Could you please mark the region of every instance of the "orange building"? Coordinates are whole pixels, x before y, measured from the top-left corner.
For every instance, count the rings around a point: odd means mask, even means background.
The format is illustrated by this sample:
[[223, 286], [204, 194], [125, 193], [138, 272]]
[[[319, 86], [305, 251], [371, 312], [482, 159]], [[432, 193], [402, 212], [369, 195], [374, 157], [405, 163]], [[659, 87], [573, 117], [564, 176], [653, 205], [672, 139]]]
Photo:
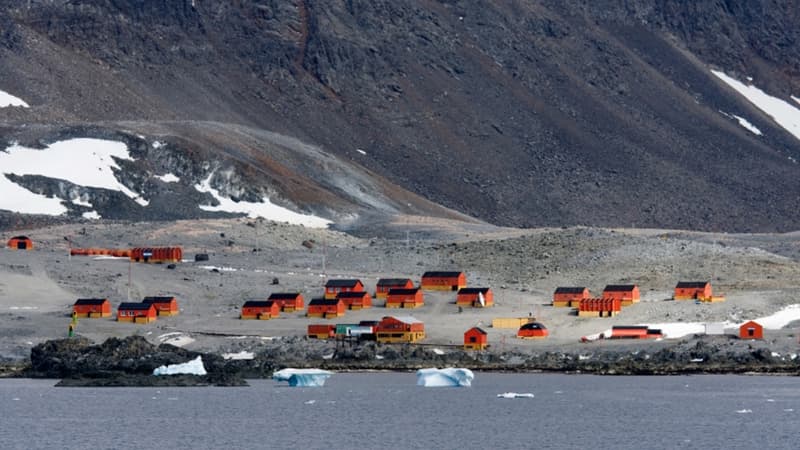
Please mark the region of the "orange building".
[[7, 243], [8, 248], [15, 250], [33, 250], [33, 243], [31, 239], [25, 236], [15, 236], [10, 239]]
[[578, 317], [610, 317], [618, 315], [622, 308], [622, 300], [613, 298], [589, 298], [580, 300], [578, 307]]
[[549, 332], [546, 327], [542, 324], [538, 322], [531, 322], [521, 326], [518, 331], [517, 336], [518, 338], [527, 339], [543, 339], [549, 337]]
[[388, 295], [388, 291], [393, 288], [410, 289], [414, 287], [412, 280], [405, 278], [382, 278], [378, 280], [376, 287], [376, 291], [375, 298], [386, 298]]
[[739, 326], [739, 337], [742, 339], [763, 339], [763, 326], [754, 321], [749, 321]]
[[705, 281], [703, 282], [678, 282], [675, 288], [673, 299], [676, 300], [681, 300], [698, 299], [703, 300], [712, 298], [712, 287], [710, 282]]
[[585, 287], [557, 287], [553, 295], [552, 307], [578, 307], [580, 300], [591, 297], [589, 290]]
[[612, 332], [608, 339], [649, 339], [662, 338], [663, 336], [661, 330], [655, 329], [649, 329], [648, 326], [626, 326], [612, 326]]
[[145, 323], [149, 323], [155, 321], [157, 318], [157, 313], [154, 305], [145, 303], [138, 303], [127, 302], [119, 304], [117, 316], [117, 321], [122, 322]]
[[178, 303], [176, 298], [172, 296], [148, 296], [143, 299], [143, 303], [152, 304], [155, 306], [158, 316], [171, 316], [178, 315], [179, 311]]
[[335, 331], [336, 327], [335, 325], [315, 324], [309, 324], [307, 330], [307, 337], [315, 339], [331, 339], [335, 337]]
[[607, 299], [617, 299], [621, 300], [621, 306], [629, 306], [640, 301], [640, 292], [637, 285], [607, 285], [603, 291], [602, 298]]
[[[458, 306], [477, 307], [491, 307], [493, 304], [493, 291], [487, 287], [481, 288], [463, 288], [459, 289], [457, 294], [456, 303]], [[481, 298], [484, 300], [481, 302]]]
[[280, 306], [281, 311], [288, 312], [300, 311], [304, 309], [304, 299], [301, 293], [272, 293], [267, 300], [276, 302]]
[[130, 259], [135, 262], [153, 263], [174, 262], [182, 262], [182, 249], [179, 247], [148, 247], [146, 248], [132, 248], [130, 251]]
[[325, 292], [324, 297], [327, 299], [335, 299], [339, 292], [361, 292], [365, 291], [363, 283], [357, 279], [329, 279], [325, 285]]
[[378, 324], [376, 328], [376, 340], [381, 343], [406, 342], [412, 343], [425, 338], [424, 323], [410, 316], [386, 316]]
[[464, 348], [474, 350], [482, 350], [488, 347], [488, 336], [485, 331], [478, 327], [474, 327], [464, 332]]
[[421, 280], [420, 287], [425, 290], [442, 290], [457, 291], [462, 288], [466, 287], [467, 283], [465, 274], [463, 272], [447, 271], [431, 271], [423, 273]]
[[269, 300], [251, 300], [245, 302], [240, 315], [240, 319], [245, 320], [249, 320], [253, 319], [260, 320], [268, 320], [279, 316], [280, 312], [280, 307], [277, 302]]
[[108, 299], [92, 298], [85, 298], [83, 299], [78, 299], [73, 306], [73, 313], [79, 318], [95, 318], [110, 317], [112, 313], [110, 303]]
[[395, 288], [390, 290], [386, 299], [385, 308], [417, 308], [424, 305], [424, 298], [423, 293], [420, 288], [402, 289]]
[[308, 305], [307, 314], [308, 317], [331, 318], [339, 317], [344, 315], [346, 311], [346, 306], [341, 300], [337, 299], [315, 298], [310, 301]]
[[347, 309], [356, 310], [368, 308], [372, 306], [371, 299], [372, 301], [371, 295], [367, 292], [340, 292], [337, 296], [345, 305]]

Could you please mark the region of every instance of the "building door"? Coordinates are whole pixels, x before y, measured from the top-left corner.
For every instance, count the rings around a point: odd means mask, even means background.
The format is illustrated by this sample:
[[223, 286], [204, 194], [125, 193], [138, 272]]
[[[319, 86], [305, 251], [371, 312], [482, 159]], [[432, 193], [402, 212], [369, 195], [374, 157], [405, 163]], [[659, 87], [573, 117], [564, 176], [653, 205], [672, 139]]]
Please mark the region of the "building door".
[[755, 328], [751, 327], [747, 329], [747, 333], [749, 337], [753, 337], [755, 333]]
[[27, 248], [27, 245], [25, 241], [18, 241], [17, 244], [17, 249], [24, 250]]

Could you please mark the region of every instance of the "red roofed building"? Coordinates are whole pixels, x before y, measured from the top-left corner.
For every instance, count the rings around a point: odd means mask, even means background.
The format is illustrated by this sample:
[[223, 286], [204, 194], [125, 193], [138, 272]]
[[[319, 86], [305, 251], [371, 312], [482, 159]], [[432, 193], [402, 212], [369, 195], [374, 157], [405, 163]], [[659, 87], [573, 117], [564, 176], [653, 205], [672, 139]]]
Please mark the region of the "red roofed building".
[[523, 339], [543, 339], [549, 336], [549, 332], [544, 325], [538, 322], [531, 322], [521, 326], [518, 331], [517, 337]]
[[619, 299], [621, 302], [621, 306], [629, 306], [640, 301], [640, 292], [637, 285], [607, 285], [603, 291], [602, 298], [607, 299]]
[[552, 307], [578, 307], [580, 300], [586, 298], [590, 298], [590, 293], [587, 287], [557, 287], [553, 295]]
[[740, 326], [739, 331], [739, 337], [742, 339], [763, 339], [763, 326], [758, 323], [754, 321], [748, 321]]
[[703, 300], [712, 298], [712, 290], [711, 283], [707, 281], [700, 282], [678, 282], [675, 288], [673, 299], [676, 300], [683, 300], [698, 299]]
[[307, 312], [307, 317], [332, 318], [340, 317], [344, 315], [346, 311], [346, 306], [341, 300], [335, 299], [315, 298], [310, 301], [308, 305]]
[[578, 309], [578, 316], [583, 317], [609, 317], [616, 316], [622, 310], [622, 302], [620, 299], [608, 298], [596, 298], [592, 299], [583, 299], [579, 302]]
[[153, 304], [156, 309], [158, 316], [170, 316], [177, 315], [179, 312], [178, 303], [176, 298], [172, 296], [150, 296], [143, 299], [143, 303]]

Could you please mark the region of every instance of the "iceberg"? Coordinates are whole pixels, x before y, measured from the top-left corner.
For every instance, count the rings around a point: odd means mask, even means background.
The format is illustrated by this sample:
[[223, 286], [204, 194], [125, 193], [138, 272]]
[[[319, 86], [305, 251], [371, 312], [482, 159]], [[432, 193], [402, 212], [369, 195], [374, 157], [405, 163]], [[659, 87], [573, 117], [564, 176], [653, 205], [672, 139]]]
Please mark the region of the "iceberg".
[[474, 374], [471, 370], [463, 368], [445, 368], [443, 369], [431, 368], [419, 369], [417, 372], [417, 385], [428, 387], [469, 387], [474, 378]]
[[333, 372], [317, 369], [300, 369], [286, 368], [273, 373], [272, 378], [277, 381], [285, 381], [289, 383], [289, 386], [298, 387], [319, 387], [323, 386], [325, 382], [333, 373]]
[[163, 365], [153, 370], [153, 376], [185, 374], [196, 375], [206, 375], [207, 373], [204, 367], [201, 356], [197, 356], [195, 359], [185, 363], [170, 365]]

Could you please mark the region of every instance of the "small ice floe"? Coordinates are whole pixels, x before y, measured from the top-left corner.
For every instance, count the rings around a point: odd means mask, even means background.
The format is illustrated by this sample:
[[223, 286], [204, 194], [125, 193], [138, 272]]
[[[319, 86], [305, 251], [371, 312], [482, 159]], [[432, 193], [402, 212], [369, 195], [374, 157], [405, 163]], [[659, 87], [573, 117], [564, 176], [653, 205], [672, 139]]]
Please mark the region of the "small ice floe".
[[790, 408], [782, 410], [785, 412], [794, 412], [794, 409]]
[[559, 391], [561, 390], [557, 391], [554, 391], [554, 394], [563, 394], [563, 391]]
[[742, 410], [737, 410], [736, 413], [743, 414], [747, 414], [752, 413], [752, 410], [748, 409], [740, 409]]
[[435, 368], [428, 368], [417, 370], [417, 385], [427, 387], [470, 387], [475, 374], [470, 370], [465, 368], [445, 368], [441, 369]]
[[319, 369], [299, 369], [287, 368], [274, 372], [272, 378], [277, 381], [284, 381], [289, 383], [289, 386], [296, 387], [322, 387], [327, 379], [334, 373], [332, 372]]
[[497, 397], [500, 398], [512, 399], [515, 398], [534, 398], [534, 394], [532, 393], [524, 393], [508, 392], [504, 392], [506, 393], [497, 394]]
[[20, 401], [20, 398], [16, 397], [11, 400], [15, 401]]
[[176, 401], [179, 399], [176, 397], [168, 397], [167, 400], [172, 401]]
[[314, 399], [310, 400], [307, 401], [303, 403], [307, 405], [312, 405], [316, 403], [316, 400], [312, 400]]
[[154, 369], [153, 374], [155, 376], [184, 374], [195, 375], [206, 375], [207, 373], [203, 365], [201, 355], [196, 358], [188, 362], [179, 364], [169, 365], [163, 365]]
[[252, 360], [255, 356], [253, 352], [241, 351], [237, 353], [226, 353], [222, 354], [223, 359], [228, 360]]
[[775, 400], [773, 399], [766, 399], [766, 402], [775, 402]]

